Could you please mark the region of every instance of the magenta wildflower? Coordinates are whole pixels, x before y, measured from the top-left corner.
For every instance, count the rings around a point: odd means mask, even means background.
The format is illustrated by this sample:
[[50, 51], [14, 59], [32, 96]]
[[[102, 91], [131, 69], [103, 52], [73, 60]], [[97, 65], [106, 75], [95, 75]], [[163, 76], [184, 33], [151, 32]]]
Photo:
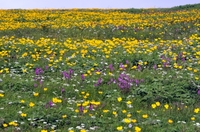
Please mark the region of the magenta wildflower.
[[114, 69], [112, 64], [110, 64], [109, 67], [110, 71], [112, 72]]
[[93, 106], [90, 102], [89, 110], [93, 110]]
[[85, 79], [85, 77], [83, 73], [81, 76], [82, 81], [86, 80]]
[[137, 68], [140, 72], [142, 69], [143, 68], [139, 65], [138, 64]]
[[82, 105], [82, 103], [79, 109], [80, 112], [82, 113], [84, 109]]
[[47, 66], [45, 66], [45, 70], [48, 70], [49, 67]]
[[42, 68], [36, 68], [35, 70], [35, 74], [38, 75], [43, 73], [43, 72]]
[[129, 64], [129, 62], [130, 61], [126, 60], [126, 64]]
[[64, 87], [63, 89], [62, 87], [61, 93], [64, 93], [65, 91]]
[[158, 69], [157, 68], [157, 65], [156, 64], [153, 66], [154, 70]]
[[38, 84], [34, 83], [34, 87], [37, 87], [37, 85]]
[[100, 78], [99, 78], [97, 83], [93, 85], [95, 86], [95, 87], [100, 85], [102, 83], [102, 79]]
[[198, 93], [199, 96], [200, 94], [200, 88], [197, 93]]
[[51, 107], [53, 107], [53, 102], [51, 100], [49, 103], [50, 108]]

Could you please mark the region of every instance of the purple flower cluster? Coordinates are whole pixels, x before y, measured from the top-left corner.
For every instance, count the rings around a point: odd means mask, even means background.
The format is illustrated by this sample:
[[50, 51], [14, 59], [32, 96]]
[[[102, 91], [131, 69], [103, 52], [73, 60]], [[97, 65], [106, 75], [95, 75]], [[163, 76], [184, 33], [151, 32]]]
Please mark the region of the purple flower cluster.
[[[42, 68], [36, 68], [35, 71], [35, 75], [34, 79], [35, 83], [34, 82], [34, 87], [37, 87], [39, 85], [42, 86], [43, 81], [42, 80], [42, 75], [44, 72]], [[38, 84], [38, 83], [39, 83], [39, 84]]]
[[35, 75], [40, 75], [44, 73], [45, 72], [41, 69], [43, 68], [36, 68], [35, 71]]
[[113, 65], [111, 63], [109, 66], [110, 72], [113, 72], [114, 70]]
[[119, 88], [124, 91], [129, 91], [132, 85], [133, 86], [136, 85], [134, 86], [139, 86], [140, 83], [144, 81], [143, 79], [139, 80], [138, 79], [130, 78], [128, 75], [124, 74], [120, 74], [118, 78], [118, 82], [117, 83]]
[[71, 69], [70, 68], [68, 72], [64, 71], [62, 73], [63, 77], [67, 79], [70, 79], [73, 74], [73, 70]]
[[120, 74], [118, 78], [118, 86], [122, 89], [126, 89], [126, 90], [130, 88], [133, 82], [133, 78], [132, 80], [128, 75], [124, 74]]
[[97, 83], [93, 85], [96, 87], [99, 86], [102, 82], [102, 78], [99, 78]]

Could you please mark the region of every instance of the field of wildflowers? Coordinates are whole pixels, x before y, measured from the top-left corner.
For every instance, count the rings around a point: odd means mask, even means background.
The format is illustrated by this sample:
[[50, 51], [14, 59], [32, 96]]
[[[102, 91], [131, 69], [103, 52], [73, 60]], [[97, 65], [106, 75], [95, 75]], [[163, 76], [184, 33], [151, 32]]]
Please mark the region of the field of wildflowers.
[[112, 9], [107, 10], [93, 9], [81, 10], [77, 9], [65, 10], [50, 10], [0, 10], [0, 112], [0, 131], [11, 132], [22, 132], [26, 131], [41, 132], [84, 132], [89, 131], [102, 132], [106, 131], [113, 132], [117, 131], [132, 132], [199, 132], [200, 128], [200, 24], [200, 9], [169, 11], [158, 11], [155, 9], [147, 9], [137, 13], [124, 12]]

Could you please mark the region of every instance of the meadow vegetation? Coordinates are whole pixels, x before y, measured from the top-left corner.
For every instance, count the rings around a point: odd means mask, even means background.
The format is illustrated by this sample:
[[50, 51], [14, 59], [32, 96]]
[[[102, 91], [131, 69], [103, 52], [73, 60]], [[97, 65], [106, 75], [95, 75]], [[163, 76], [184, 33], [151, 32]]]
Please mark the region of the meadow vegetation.
[[26, 131], [39, 132], [84, 132], [89, 131], [102, 132], [106, 131], [111, 132], [119, 131], [132, 132], [200, 132], [200, 126], [200, 15], [199, 4], [175, 7], [168, 9], [69, 9], [57, 10], [53, 9], [41, 10], [37, 9], [31, 10], [0, 10], [0, 131], [11, 132], [22, 132]]

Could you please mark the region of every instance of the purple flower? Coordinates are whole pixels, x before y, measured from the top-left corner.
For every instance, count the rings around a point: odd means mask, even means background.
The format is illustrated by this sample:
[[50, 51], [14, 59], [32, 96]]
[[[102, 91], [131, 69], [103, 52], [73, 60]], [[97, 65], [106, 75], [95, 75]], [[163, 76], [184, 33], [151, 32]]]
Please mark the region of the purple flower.
[[82, 105], [82, 103], [79, 109], [80, 112], [82, 113], [84, 109]]
[[41, 79], [40, 81], [40, 85], [42, 85], [43, 81]]
[[90, 111], [93, 110], [93, 105], [90, 103], [89, 109]]
[[199, 96], [200, 94], [200, 88], [197, 93], [198, 93]]
[[99, 78], [97, 83], [93, 85], [95, 86], [95, 87], [100, 85], [102, 83], [102, 79], [100, 78]]
[[83, 73], [81, 76], [82, 81], [86, 80], [85, 79], [85, 77]]
[[70, 75], [65, 71], [63, 72], [62, 73], [64, 78], [70, 79]]
[[112, 72], [114, 69], [112, 64], [110, 64], [109, 67], [110, 71]]
[[46, 108], [51, 107], [53, 107], [53, 103], [54, 102], [50, 101], [45, 105]]
[[157, 65], [156, 64], [153, 66], [154, 70], [158, 69], [157, 68]]
[[51, 100], [49, 103], [50, 108], [51, 107], [53, 107], [53, 102]]
[[165, 61], [163, 65], [165, 66], [163, 67], [167, 67], [167, 63]]
[[43, 73], [43, 72], [42, 68], [36, 68], [35, 70], [35, 74], [38, 75]]
[[185, 60], [185, 57], [182, 57], [182, 61], [185, 62], [186, 58]]
[[48, 66], [45, 66], [45, 70], [48, 70]]
[[38, 84], [34, 83], [34, 87], [37, 87], [37, 85]]
[[69, 71], [69, 72], [70, 77], [73, 73], [73, 70], [71, 68]]
[[138, 65], [137, 68], [140, 72], [141, 70], [142, 69], [140, 65]]
[[64, 93], [65, 91], [64, 87], [63, 89], [62, 87], [61, 93]]
[[137, 79], [135, 81], [137, 87], [139, 84], [139, 80]]

